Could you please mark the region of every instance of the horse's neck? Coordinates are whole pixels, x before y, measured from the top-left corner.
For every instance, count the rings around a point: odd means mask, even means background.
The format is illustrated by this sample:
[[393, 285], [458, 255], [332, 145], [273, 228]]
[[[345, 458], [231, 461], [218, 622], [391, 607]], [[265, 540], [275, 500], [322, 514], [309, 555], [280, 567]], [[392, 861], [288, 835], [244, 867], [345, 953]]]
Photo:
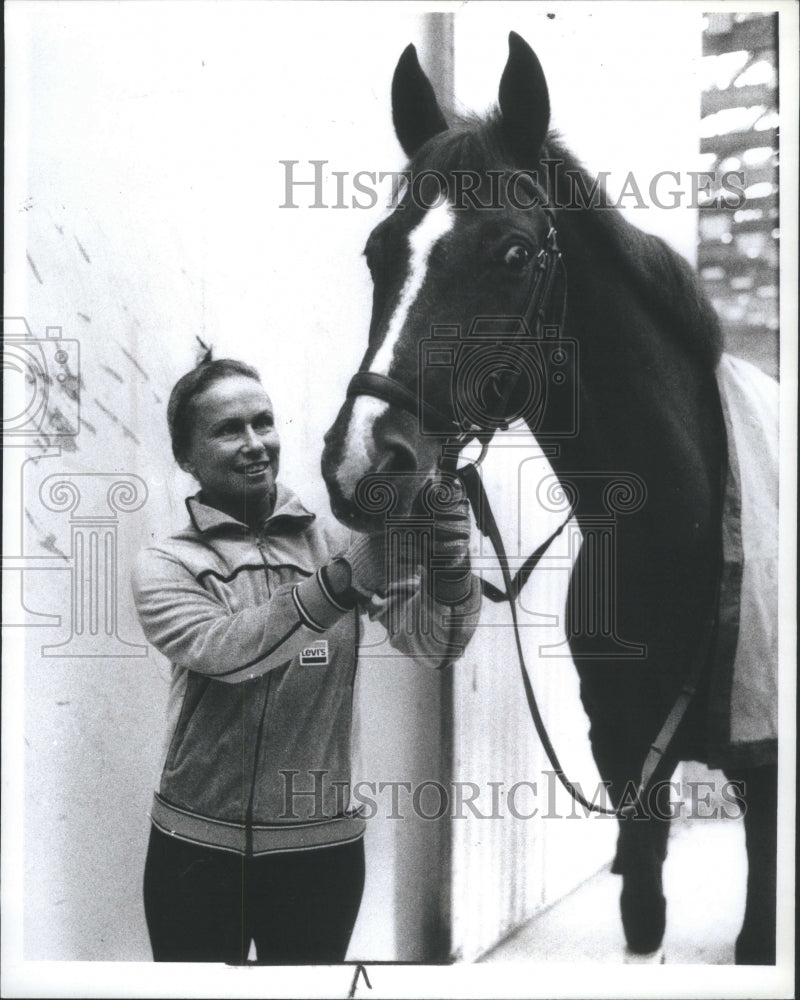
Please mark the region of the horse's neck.
[[[567, 268], [568, 286], [565, 337], [575, 343], [574, 395], [561, 393], [558, 406], [575, 408], [576, 434], [562, 434], [558, 455], [551, 461], [557, 475], [585, 469], [635, 473], [649, 483], [648, 489], [665, 493], [709, 471], [711, 475], [724, 456], [719, 400], [713, 373], [718, 353], [716, 319], [686, 266], [664, 245], [627, 226], [606, 223], [587, 212], [561, 213], [559, 237]], [[629, 247], [641, 249], [641, 262], [630, 261]], [[693, 301], [671, 303], [669, 291]], [[652, 268], [645, 281], [641, 271], [647, 271], [647, 254]], [[570, 414], [565, 412], [561, 430], [565, 432]], [[659, 276], [664, 288], [656, 295]]]
[[[654, 317], [663, 335], [673, 339], [706, 370], [715, 368], [722, 351], [723, 336], [718, 317], [699, 284], [695, 272], [685, 259], [660, 238], [644, 232], [631, 224], [615, 209], [596, 208], [560, 211], [557, 220], [560, 242], [564, 253], [572, 300], [575, 295], [588, 296], [592, 307], [609, 309], [602, 294], [612, 287], [624, 300], [637, 299]], [[598, 284], [598, 273], [604, 275]]]

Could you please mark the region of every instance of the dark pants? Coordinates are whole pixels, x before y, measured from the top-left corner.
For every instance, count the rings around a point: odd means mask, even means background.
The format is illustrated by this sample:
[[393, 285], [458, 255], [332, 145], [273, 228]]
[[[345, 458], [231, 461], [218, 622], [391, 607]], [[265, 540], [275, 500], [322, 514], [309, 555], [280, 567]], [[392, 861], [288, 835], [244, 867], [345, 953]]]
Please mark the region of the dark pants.
[[350, 843], [311, 850], [271, 854], [253, 858], [184, 842], [152, 827], [144, 875], [144, 910], [155, 961], [244, 963], [254, 940], [258, 961], [270, 964], [327, 964], [343, 962], [361, 902], [365, 874], [363, 839]]

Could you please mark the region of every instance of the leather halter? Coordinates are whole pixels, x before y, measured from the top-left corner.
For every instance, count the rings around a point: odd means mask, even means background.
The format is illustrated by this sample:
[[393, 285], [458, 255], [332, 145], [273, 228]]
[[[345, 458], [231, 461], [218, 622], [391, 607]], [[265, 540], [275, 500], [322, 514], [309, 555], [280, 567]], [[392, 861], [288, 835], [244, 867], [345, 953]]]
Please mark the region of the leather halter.
[[[426, 425], [455, 440], [455, 448], [450, 441], [443, 449], [443, 456], [452, 461], [463, 446], [476, 437], [485, 442], [484, 448], [498, 427], [506, 428], [502, 413], [498, 414], [496, 425], [490, 429], [473, 426], [465, 429], [455, 420], [391, 377], [371, 371], [359, 371], [352, 378], [347, 389], [347, 398], [363, 395], [375, 397], [418, 417], [424, 416]], [[547, 315], [552, 311], [557, 276], [561, 276], [562, 290], [560, 305], [555, 321], [559, 329], [563, 329], [566, 310], [566, 273], [561, 252], [558, 246], [554, 212], [550, 205], [543, 205], [548, 225], [548, 232], [543, 246], [536, 257], [530, 280], [529, 290], [521, 319], [526, 334], [537, 340], [541, 338]], [[516, 379], [509, 385], [503, 404], [507, 404], [515, 384]], [[539, 195], [544, 198], [543, 193], [537, 188]]]

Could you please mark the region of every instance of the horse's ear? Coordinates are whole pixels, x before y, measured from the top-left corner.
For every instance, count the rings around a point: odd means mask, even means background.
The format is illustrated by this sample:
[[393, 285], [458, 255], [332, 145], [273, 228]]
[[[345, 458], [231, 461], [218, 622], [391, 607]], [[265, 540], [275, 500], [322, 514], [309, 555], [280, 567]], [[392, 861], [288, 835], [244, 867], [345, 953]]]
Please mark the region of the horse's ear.
[[403, 52], [396, 67], [392, 83], [392, 102], [393, 122], [398, 139], [407, 156], [412, 157], [430, 137], [448, 129], [448, 125], [439, 107], [432, 86], [420, 66], [414, 45], [410, 44]]
[[525, 40], [513, 31], [509, 35], [509, 56], [501, 80], [499, 90], [499, 101], [504, 135], [518, 166], [532, 168], [536, 163], [549, 126], [550, 110], [548, 90], [543, 70], [537, 57]]

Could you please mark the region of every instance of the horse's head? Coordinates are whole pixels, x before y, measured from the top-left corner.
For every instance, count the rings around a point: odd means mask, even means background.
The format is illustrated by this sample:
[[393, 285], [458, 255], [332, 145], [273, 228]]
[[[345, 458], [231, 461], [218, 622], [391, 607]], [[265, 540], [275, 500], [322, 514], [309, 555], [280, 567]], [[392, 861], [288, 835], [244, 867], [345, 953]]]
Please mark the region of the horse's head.
[[[335, 515], [358, 530], [378, 530], [384, 521], [364, 503], [364, 484], [379, 478], [391, 481], [397, 500], [394, 513], [408, 513], [422, 484], [436, 474], [443, 441], [470, 429], [492, 430], [494, 418], [520, 415], [517, 362], [509, 348], [522, 317], [529, 316], [533, 293], [541, 285], [545, 247], [552, 224], [535, 174], [549, 122], [549, 100], [544, 74], [532, 49], [513, 32], [509, 39], [509, 57], [499, 85], [499, 108], [485, 119], [465, 119], [449, 129], [411, 45], [399, 59], [392, 85], [393, 120], [398, 138], [410, 160], [407, 186], [394, 212], [373, 230], [364, 249], [374, 286], [368, 345], [358, 377], [325, 440], [322, 467]], [[458, 373], [454, 373], [455, 349], [468, 346]]]

